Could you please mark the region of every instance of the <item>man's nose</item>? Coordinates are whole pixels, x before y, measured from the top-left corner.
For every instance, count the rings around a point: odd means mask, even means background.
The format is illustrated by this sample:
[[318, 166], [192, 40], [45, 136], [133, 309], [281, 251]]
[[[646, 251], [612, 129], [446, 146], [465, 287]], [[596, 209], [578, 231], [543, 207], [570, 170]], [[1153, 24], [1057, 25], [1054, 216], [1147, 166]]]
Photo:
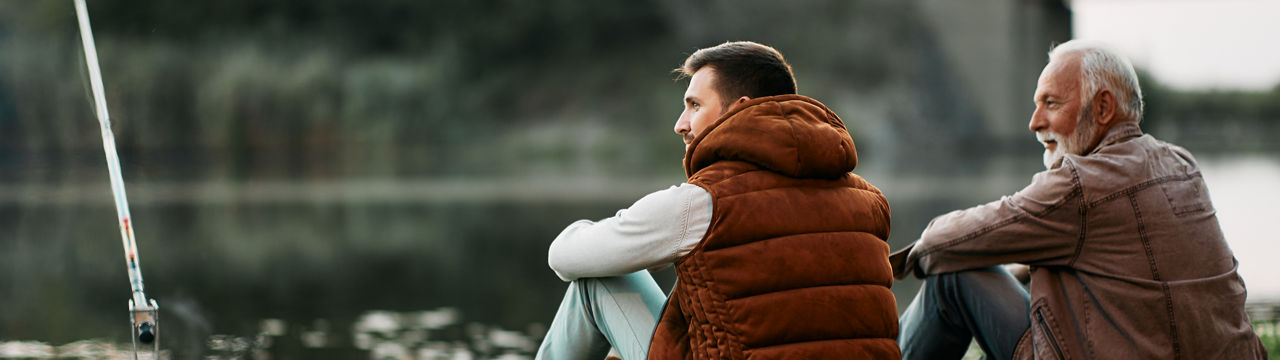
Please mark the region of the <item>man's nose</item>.
[[1033, 113], [1031, 117], [1030, 121], [1028, 125], [1028, 129], [1033, 132], [1038, 132], [1048, 126], [1048, 122], [1041, 113], [1040, 109], [1036, 109]]
[[675, 133], [683, 135], [691, 130], [689, 122], [685, 120], [683, 116], [678, 118], [673, 129]]

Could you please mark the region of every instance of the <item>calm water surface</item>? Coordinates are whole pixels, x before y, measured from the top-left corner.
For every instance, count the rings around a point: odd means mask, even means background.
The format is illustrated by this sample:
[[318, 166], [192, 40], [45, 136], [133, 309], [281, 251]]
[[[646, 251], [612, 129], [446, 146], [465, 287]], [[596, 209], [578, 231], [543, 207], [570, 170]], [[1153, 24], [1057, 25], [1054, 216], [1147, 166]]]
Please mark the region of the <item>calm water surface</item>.
[[[600, 196], [567, 196], [562, 186], [528, 183], [529, 196], [497, 197], [483, 187], [520, 189], [520, 184], [449, 183], [457, 189], [440, 190], [440, 183], [413, 184], [391, 183], [267, 188], [258, 196], [228, 198], [218, 191], [236, 193], [239, 185], [222, 184], [183, 193], [182, 186], [131, 186], [130, 195], [144, 199], [133, 206], [148, 293], [161, 303], [163, 357], [177, 359], [529, 359], [556, 308], [565, 287], [545, 265], [545, 248], [564, 226], [579, 218], [603, 218], [662, 184], [663, 180], [628, 185], [624, 191], [606, 187], [586, 192]], [[37, 184], [0, 192], [0, 268], [6, 280], [0, 287], [6, 311], [0, 312], [0, 358], [110, 358], [133, 354], [128, 351], [127, 288], [110, 198], [106, 193], [66, 189], [89, 185]], [[1276, 217], [1274, 205], [1280, 202], [1280, 159], [1268, 156], [1238, 155], [1200, 158], [1223, 228], [1238, 258], [1254, 304], [1280, 301], [1280, 281], [1273, 257], [1280, 249], [1264, 230]], [[894, 215], [893, 248], [911, 241], [934, 215], [988, 201], [1021, 188], [1031, 179], [1021, 168], [1000, 175], [950, 176], [943, 182], [931, 177], [892, 178], [871, 172], [863, 174], [888, 194]], [[901, 308], [914, 296], [919, 283], [909, 280], [894, 287]], [[674, 274], [667, 270], [656, 275], [668, 287]]]

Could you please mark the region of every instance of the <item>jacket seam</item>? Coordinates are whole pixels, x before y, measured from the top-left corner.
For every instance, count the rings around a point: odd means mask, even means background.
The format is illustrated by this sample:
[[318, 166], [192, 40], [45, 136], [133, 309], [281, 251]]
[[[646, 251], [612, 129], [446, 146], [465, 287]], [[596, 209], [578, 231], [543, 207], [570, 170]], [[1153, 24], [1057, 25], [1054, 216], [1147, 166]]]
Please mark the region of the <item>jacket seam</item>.
[[[690, 320], [686, 320], [689, 326], [688, 332], [691, 341], [690, 348], [691, 352], [702, 352], [704, 357], [710, 357], [711, 346], [705, 346], [709, 343], [714, 343], [714, 335], [708, 333], [708, 329], [704, 328], [699, 322], [695, 315], [698, 313], [707, 314], [705, 307], [705, 285], [702, 276], [700, 260], [695, 258], [687, 263], [692, 270], [697, 269], [696, 271], [689, 271], [690, 283], [692, 290], [689, 298], [686, 299], [692, 314], [687, 314]], [[693, 346], [696, 342], [699, 346]], [[707, 336], [711, 336], [710, 340]]]
[[791, 288], [761, 292], [757, 293], [751, 293], [740, 296], [725, 299], [726, 302], [731, 302], [754, 297], [783, 292], [832, 287], [859, 286], [875, 286], [889, 289], [885, 284], [866, 281], [854, 281], [856, 282], [829, 284], [811, 285], [807, 285]]
[[[775, 187], [772, 187], [756, 189], [750, 191], [720, 195], [724, 198], [730, 198], [765, 191], [776, 189], [782, 189], [789, 188], [786, 186], [779, 186]], [[879, 195], [881, 198], [885, 196], [881, 193], [865, 189], [835, 185], [837, 186], [821, 187], [815, 187], [813, 188], [826, 189], [847, 189], [856, 191], [869, 193], [875, 195]]]
[[1194, 175], [1171, 175], [1153, 179], [1134, 185], [1112, 193], [1095, 201], [1089, 202], [1087, 206], [1090, 208], [1096, 207], [1103, 203], [1120, 197], [1129, 195], [1153, 186], [1162, 184], [1173, 181], [1194, 179]]
[[[1045, 334], [1046, 339], [1057, 346], [1053, 347], [1060, 359], [1071, 359], [1068, 350], [1062, 343], [1055, 334], [1062, 333], [1062, 331], [1058, 324], [1057, 319], [1053, 314], [1047, 301], [1041, 301], [1038, 306], [1033, 306], [1033, 314], [1038, 314], [1038, 322], [1041, 326]], [[1046, 320], [1045, 312], [1050, 313]]]
[[774, 344], [758, 346], [753, 346], [749, 352], [753, 352], [758, 350], [784, 346], [799, 344], [834, 341], [855, 340], [890, 340], [885, 338], [872, 336], [855, 336], [853, 337], [848, 337], [830, 338], [806, 340]]
[[1077, 170], [1074, 166], [1070, 166], [1070, 170], [1072, 174], [1072, 184], [1074, 189], [1078, 189], [1080, 194], [1078, 203], [1079, 205], [1078, 211], [1080, 219], [1080, 225], [1078, 232], [1077, 243], [1072, 256], [1067, 263], [1067, 267], [1073, 267], [1082, 252], [1086, 239], [1088, 219], [1087, 214], [1088, 210], [1087, 203]]
[[1091, 150], [1090, 155], [1100, 153], [1104, 147], [1128, 141], [1140, 137], [1144, 135], [1140, 129], [1136, 127], [1131, 127], [1124, 129], [1120, 132], [1110, 135], [1103, 139], [1101, 143], [1092, 151]]
[[700, 239], [698, 243], [687, 253], [678, 258], [673, 262], [677, 263], [682, 262], [704, 247], [707, 239], [712, 233], [712, 229], [717, 219], [714, 213], [714, 209], [718, 208], [719, 197], [713, 192], [710, 187], [700, 181], [691, 181], [688, 183], [699, 187], [706, 191], [711, 198], [712, 214], [708, 222], [708, 226], [707, 230]]
[[[796, 167], [795, 171], [799, 175], [804, 164], [802, 159], [801, 152], [798, 146], [793, 146], [792, 149], [795, 153], [795, 163]], [[791, 138], [793, 139], [793, 144], [799, 144], [801, 140], [799, 138], [796, 133], [795, 122], [793, 121], [787, 121], [788, 126], [789, 124]], [[783, 114], [784, 117], [790, 114]]]
[[1158, 271], [1158, 265], [1155, 259], [1148, 235], [1146, 231], [1141, 212], [1136, 196], [1129, 194], [1129, 199], [1134, 213], [1136, 224], [1149, 266], [1153, 281], [1162, 281]]
[[[979, 237], [1003, 227], [1020, 221], [1028, 217], [1029, 215], [1038, 217], [1053, 211], [1065, 204], [1076, 196], [1082, 196], [1082, 192], [1077, 183], [1069, 193], [1061, 200], [1047, 207], [1041, 211], [1032, 213], [1024, 210], [1009, 218], [992, 224], [975, 231], [926, 249], [922, 249], [916, 257], [922, 257]], [[1081, 245], [1077, 244], [1077, 249]]]
[[1090, 304], [1088, 298], [1081, 298], [1081, 310], [1083, 314], [1084, 322], [1084, 327], [1083, 331], [1085, 336], [1085, 342], [1086, 350], [1089, 354], [1089, 358], [1094, 359], [1098, 358], [1093, 338], [1090, 314], [1089, 308]]
[[1168, 318], [1168, 322], [1171, 342], [1175, 359], [1181, 359], [1180, 342], [1178, 336], [1171, 291], [1169, 284], [1162, 280], [1158, 272], [1158, 267], [1142, 217], [1137, 197], [1134, 193], [1130, 193], [1128, 196], [1135, 215], [1136, 223], [1142, 243], [1152, 271], [1153, 280], [1161, 282], [1163, 296], [1166, 307], [1166, 314]]
[[[680, 231], [677, 240], [674, 244], [677, 251], [687, 240], [690, 223], [690, 211], [692, 199], [686, 195], [683, 200], [683, 205], [680, 217], [682, 221], [681, 222]], [[701, 239], [699, 239], [699, 243], [701, 243]]]
[[[707, 314], [714, 314], [719, 318], [714, 322], [708, 322], [712, 327], [713, 336], [724, 341], [725, 348], [719, 348], [722, 355], [726, 352], [735, 353], [740, 353], [742, 349], [738, 348], [742, 343], [741, 339], [737, 335], [736, 330], [728, 320], [732, 311], [730, 310], [731, 304], [723, 298], [721, 291], [714, 289], [715, 285], [715, 280], [711, 273], [700, 260], [699, 267], [702, 271], [701, 276], [706, 285], [708, 305], [709, 310]], [[719, 328], [722, 334], [715, 334], [715, 328]]]
[[[1035, 350], [1031, 350], [1032, 354], [1028, 355], [1024, 354], [1024, 352], [1028, 351], [1027, 349], [1032, 347], [1032, 341], [1030, 337], [1033, 330], [1028, 326], [1028, 330], [1023, 333], [1023, 334], [1016, 343], [1013, 354], [1012, 359], [1022, 359], [1029, 358], [1033, 357], [1034, 351]], [[1017, 346], [1025, 343], [1023, 342], [1027, 342], [1028, 346]]]
[[1174, 359], [1180, 359], [1182, 358], [1180, 342], [1178, 335], [1178, 333], [1172, 296], [1170, 286], [1168, 282], [1162, 282], [1162, 290], [1163, 290], [1166, 303], [1166, 310], [1168, 314], [1172, 345], [1174, 354]]
[[[741, 342], [736, 333], [726, 325], [728, 302], [724, 301], [716, 302], [714, 298], [720, 293], [714, 289], [715, 283], [705, 265], [699, 260], [693, 260], [689, 265], [697, 271], [691, 271], [690, 275], [694, 277], [694, 288], [701, 288], [702, 291], [694, 291], [697, 299], [689, 298], [690, 304], [701, 310], [705, 317], [716, 316], [715, 320], [708, 318], [705, 324], [708, 328], [690, 332], [694, 334], [701, 334], [700, 339], [706, 346], [701, 349], [705, 357], [714, 357], [710, 352], [713, 348], [722, 356], [727, 352], [742, 352], [734, 347], [735, 343], [740, 344]], [[718, 217], [713, 213], [708, 230], [693, 251], [685, 255], [686, 259], [701, 251], [705, 252], [706, 239], [711, 235]], [[717, 204], [722, 198], [703, 183], [694, 184], [704, 188], [711, 195], [713, 209], [717, 208]], [[717, 183], [728, 179], [743, 174], [737, 174], [717, 181]], [[690, 351], [696, 351], [691, 343]], [[727, 348], [720, 347], [722, 341]], [[718, 329], [723, 334], [716, 334]], [[696, 323], [690, 320], [690, 325]]]
[[[1167, 202], [1169, 202], [1175, 216], [1180, 217], [1192, 213], [1205, 211], [1211, 208], [1207, 203], [1200, 203], [1195, 206], [1178, 206], [1174, 205], [1175, 201], [1170, 195], [1167, 188], [1162, 188]], [[1192, 178], [1187, 180], [1195, 180], [1200, 178], [1198, 171]]]
[[700, 261], [698, 266], [702, 271], [701, 275], [708, 291], [708, 297], [712, 306], [710, 308], [718, 317], [719, 326], [723, 332], [721, 336], [726, 342], [726, 349], [721, 349], [722, 355], [725, 351], [737, 354], [739, 358], [742, 351], [741, 347], [742, 343], [741, 339], [738, 335], [733, 323], [728, 320], [734, 312], [731, 308], [732, 304], [724, 298], [723, 292], [715, 288], [716, 282], [711, 273]]

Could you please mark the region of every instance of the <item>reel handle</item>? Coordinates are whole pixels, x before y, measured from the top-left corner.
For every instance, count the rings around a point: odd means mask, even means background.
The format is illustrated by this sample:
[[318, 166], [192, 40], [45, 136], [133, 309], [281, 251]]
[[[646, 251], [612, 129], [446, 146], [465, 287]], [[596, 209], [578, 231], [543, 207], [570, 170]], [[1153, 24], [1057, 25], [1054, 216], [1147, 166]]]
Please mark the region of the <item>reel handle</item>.
[[160, 359], [160, 351], [158, 339], [159, 335], [158, 317], [158, 305], [154, 299], [150, 299], [149, 304], [137, 306], [132, 299], [129, 301], [132, 340], [134, 349], [135, 359], [138, 359], [138, 342], [147, 345], [151, 345], [153, 353], [153, 358]]
[[154, 327], [150, 322], [142, 322], [138, 327], [137, 337], [138, 341], [144, 344], [150, 344], [154, 341], [156, 337]]

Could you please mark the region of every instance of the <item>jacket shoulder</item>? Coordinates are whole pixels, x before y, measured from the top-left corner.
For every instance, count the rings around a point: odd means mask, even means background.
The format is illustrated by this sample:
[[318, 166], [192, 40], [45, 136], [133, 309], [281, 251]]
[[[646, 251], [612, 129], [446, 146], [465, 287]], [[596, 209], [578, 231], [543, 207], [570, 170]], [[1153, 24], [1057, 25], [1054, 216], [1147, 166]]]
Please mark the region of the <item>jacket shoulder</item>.
[[1121, 193], [1134, 191], [1141, 187], [1148, 187], [1172, 179], [1183, 179], [1199, 175], [1199, 167], [1193, 156], [1184, 148], [1159, 140], [1148, 134], [1130, 140], [1104, 146], [1093, 153], [1083, 156], [1069, 155], [1064, 158], [1064, 166], [1068, 161], [1078, 177], [1084, 192], [1085, 199], [1090, 203], [1116, 196]]

